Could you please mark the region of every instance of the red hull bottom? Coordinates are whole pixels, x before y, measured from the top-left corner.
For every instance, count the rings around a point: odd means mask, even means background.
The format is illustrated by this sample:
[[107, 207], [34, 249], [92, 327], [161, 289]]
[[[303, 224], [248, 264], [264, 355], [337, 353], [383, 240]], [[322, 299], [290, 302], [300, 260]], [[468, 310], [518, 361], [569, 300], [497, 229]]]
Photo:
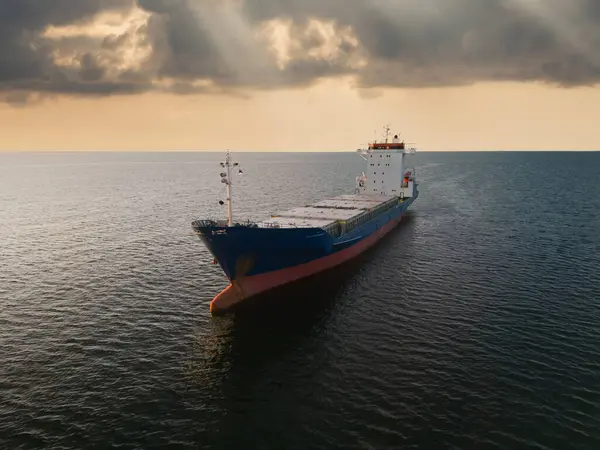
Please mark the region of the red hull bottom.
[[221, 314], [228, 311], [245, 300], [273, 289], [335, 267], [357, 256], [371, 247], [398, 225], [402, 217], [388, 223], [370, 236], [351, 247], [320, 259], [296, 266], [266, 273], [243, 278], [239, 280], [235, 280], [225, 289], [213, 299], [210, 305], [211, 314]]

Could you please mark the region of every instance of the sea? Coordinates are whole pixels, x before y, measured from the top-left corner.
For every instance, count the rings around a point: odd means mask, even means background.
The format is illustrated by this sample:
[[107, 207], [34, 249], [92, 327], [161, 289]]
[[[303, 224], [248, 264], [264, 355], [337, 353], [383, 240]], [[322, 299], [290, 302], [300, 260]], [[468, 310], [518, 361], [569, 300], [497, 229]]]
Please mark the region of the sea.
[[[8, 153], [0, 154], [0, 449], [539, 449], [600, 449], [600, 152], [420, 152], [408, 158], [419, 180], [420, 195], [399, 227], [350, 265], [231, 315], [210, 317], [209, 301], [229, 284], [191, 227], [194, 219], [226, 216], [224, 187], [219, 180], [224, 153]], [[352, 191], [365, 163], [356, 153], [239, 153], [233, 155], [244, 172], [233, 187], [233, 218], [262, 220], [274, 212]]]

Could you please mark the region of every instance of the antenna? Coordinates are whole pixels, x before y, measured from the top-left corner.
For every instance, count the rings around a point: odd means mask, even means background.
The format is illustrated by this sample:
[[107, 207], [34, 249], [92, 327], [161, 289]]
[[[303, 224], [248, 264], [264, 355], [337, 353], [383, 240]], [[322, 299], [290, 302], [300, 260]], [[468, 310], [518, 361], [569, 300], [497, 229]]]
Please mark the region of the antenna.
[[389, 143], [388, 142], [390, 131], [390, 125], [387, 125], [384, 127], [384, 131], [385, 143]]

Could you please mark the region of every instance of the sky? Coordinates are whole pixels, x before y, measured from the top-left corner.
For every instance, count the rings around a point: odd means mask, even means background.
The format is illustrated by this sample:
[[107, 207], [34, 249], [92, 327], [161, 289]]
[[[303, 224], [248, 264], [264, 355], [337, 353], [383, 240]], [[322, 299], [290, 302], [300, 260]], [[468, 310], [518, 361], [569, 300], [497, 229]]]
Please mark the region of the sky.
[[600, 2], [593, 0], [86, 0], [0, 0], [0, 151], [174, 150], [295, 151], [352, 151], [381, 136], [384, 124], [421, 150], [600, 150]]

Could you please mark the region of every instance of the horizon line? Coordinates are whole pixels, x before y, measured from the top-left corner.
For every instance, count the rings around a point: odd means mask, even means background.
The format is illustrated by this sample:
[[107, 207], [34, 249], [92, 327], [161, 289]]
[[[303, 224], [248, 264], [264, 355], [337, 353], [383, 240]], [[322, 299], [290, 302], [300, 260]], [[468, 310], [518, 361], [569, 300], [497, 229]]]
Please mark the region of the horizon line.
[[[158, 149], [130, 150], [124, 149], [118, 150], [114, 149], [100, 150], [52, 150], [42, 149], [14, 150], [0, 149], [0, 154], [31, 153], [42, 153], [46, 154], [59, 153], [159, 153], [211, 153], [220, 154], [229, 151], [233, 153], [333, 153], [358, 153], [358, 150], [253, 150], [239, 150], [225, 148], [220, 150], [164, 149], [156, 150]], [[429, 150], [425, 149], [421, 150], [417, 149], [415, 153], [467, 153], [486, 152], [490, 153], [505, 152], [522, 153], [545, 152], [565, 153], [600, 152], [600, 149], [467, 149]]]

